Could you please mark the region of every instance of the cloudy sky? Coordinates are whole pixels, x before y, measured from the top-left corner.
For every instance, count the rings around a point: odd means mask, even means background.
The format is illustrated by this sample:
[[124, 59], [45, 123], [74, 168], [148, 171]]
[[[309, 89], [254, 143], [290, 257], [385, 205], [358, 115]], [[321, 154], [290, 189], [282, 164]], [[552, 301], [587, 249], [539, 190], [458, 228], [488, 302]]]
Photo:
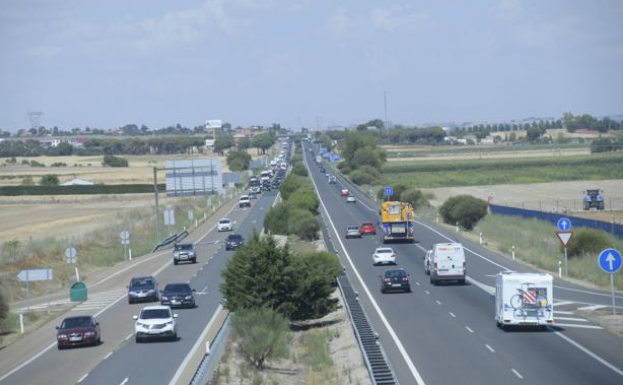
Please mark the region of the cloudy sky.
[[28, 126], [27, 111], [44, 111], [44, 126], [113, 128], [129, 123], [160, 127], [178, 123], [193, 127], [208, 119], [222, 119], [237, 125], [280, 123], [287, 126], [348, 125], [384, 116], [383, 95], [386, 91], [389, 120], [399, 123], [446, 122], [519, 119], [534, 116], [559, 116], [566, 111], [599, 115], [623, 113], [623, 1], [617, 0], [426, 0], [380, 1], [358, 0], [175, 0], [0, 0], [0, 129], [11, 131]]

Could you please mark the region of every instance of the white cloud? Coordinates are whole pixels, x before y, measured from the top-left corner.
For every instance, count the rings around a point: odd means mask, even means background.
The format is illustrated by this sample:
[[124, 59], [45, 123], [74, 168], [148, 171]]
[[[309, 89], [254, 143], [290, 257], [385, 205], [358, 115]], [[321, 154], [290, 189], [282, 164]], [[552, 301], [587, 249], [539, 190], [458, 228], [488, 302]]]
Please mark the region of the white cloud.
[[420, 12], [415, 12], [409, 7], [397, 5], [393, 5], [388, 7], [373, 9], [370, 16], [372, 27], [376, 29], [391, 32], [404, 29], [407, 30], [412, 30], [426, 25], [430, 22], [430, 17], [428, 14]]

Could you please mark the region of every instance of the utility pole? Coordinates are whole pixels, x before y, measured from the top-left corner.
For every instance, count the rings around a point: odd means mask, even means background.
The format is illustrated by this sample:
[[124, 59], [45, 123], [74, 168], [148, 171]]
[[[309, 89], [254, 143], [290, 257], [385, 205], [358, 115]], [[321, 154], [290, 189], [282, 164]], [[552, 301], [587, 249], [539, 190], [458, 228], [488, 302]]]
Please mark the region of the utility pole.
[[384, 91], [384, 119], [386, 123], [388, 121], [387, 108], [387, 104], [386, 91]]
[[159, 215], [158, 194], [159, 196], [157, 181], [157, 170], [159, 170], [155, 167], [153, 168], [154, 182], [155, 204], [155, 217], [156, 237], [156, 241], [159, 245], [160, 241], [159, 217]]

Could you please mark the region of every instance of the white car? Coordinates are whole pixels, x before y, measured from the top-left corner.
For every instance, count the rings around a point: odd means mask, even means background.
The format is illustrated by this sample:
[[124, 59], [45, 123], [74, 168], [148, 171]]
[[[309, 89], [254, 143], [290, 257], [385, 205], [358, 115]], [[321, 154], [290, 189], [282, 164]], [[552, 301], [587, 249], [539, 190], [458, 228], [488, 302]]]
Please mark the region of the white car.
[[137, 343], [147, 339], [155, 338], [177, 340], [177, 314], [173, 314], [169, 306], [146, 306], [141, 311], [138, 316], [134, 314], [133, 318], [135, 321], [135, 340]]
[[346, 198], [346, 202], [349, 203], [356, 203], [356, 199], [355, 196], [351, 195], [350, 195]]
[[396, 255], [393, 249], [386, 247], [377, 248], [373, 254], [373, 265], [387, 264], [391, 264], [396, 265]]
[[244, 195], [239, 198], [239, 206], [240, 208], [247, 207], [251, 207], [251, 200], [249, 196], [248, 195]]
[[219, 232], [228, 231], [232, 231], [233, 229], [232, 221], [228, 218], [224, 218], [220, 219], [217, 225], [217, 228]]

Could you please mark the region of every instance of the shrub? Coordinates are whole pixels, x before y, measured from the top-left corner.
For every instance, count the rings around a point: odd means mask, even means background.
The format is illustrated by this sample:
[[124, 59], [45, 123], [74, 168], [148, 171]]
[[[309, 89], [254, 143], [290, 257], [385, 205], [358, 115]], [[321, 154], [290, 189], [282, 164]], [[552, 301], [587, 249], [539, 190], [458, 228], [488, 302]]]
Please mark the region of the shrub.
[[400, 197], [400, 201], [410, 203], [414, 209], [425, 206], [429, 205], [428, 201], [424, 194], [420, 190], [416, 189], [408, 189], [401, 193]]
[[266, 361], [274, 359], [287, 357], [290, 337], [288, 320], [283, 316], [271, 309], [265, 308], [253, 308], [249, 309], [242, 309], [234, 313], [232, 320], [233, 328], [236, 334], [240, 339], [240, 347], [251, 362], [254, 365], [260, 370], [264, 369]]
[[21, 185], [24, 186], [34, 186], [35, 184], [34, 180], [33, 180], [32, 176], [28, 176], [22, 180]]
[[290, 174], [284, 180], [281, 185], [279, 190], [283, 199], [287, 200], [292, 193], [293, 193], [304, 184], [306, 180], [298, 175]]
[[440, 208], [440, 213], [445, 223], [448, 223], [453, 225], [457, 223], [465, 229], [470, 230], [487, 214], [487, 203], [480, 199], [467, 195], [460, 195], [448, 199]]
[[251, 161], [251, 156], [244, 150], [238, 150], [236, 151], [230, 151], [227, 156], [226, 160], [229, 168], [232, 171], [243, 171], [248, 169]]
[[56, 175], [50, 174], [52, 175], [46, 175], [42, 176], [40, 183], [41, 186], [55, 186], [59, 184], [59, 179], [57, 175]]
[[105, 155], [103, 159], [102, 166], [107, 167], [105, 166], [112, 167], [128, 167], [129, 165], [128, 160], [124, 158], [114, 156], [115, 155], [110, 155]]
[[292, 298], [295, 310], [291, 317], [295, 320], [315, 319], [325, 316], [337, 308], [338, 300], [330, 297], [334, 290], [335, 278], [339, 275], [341, 268], [338, 258], [333, 254], [326, 252], [315, 252], [295, 256], [292, 266], [296, 283]]
[[609, 241], [605, 233], [601, 231], [592, 229], [580, 228], [574, 234], [567, 246], [568, 256], [596, 255], [602, 250], [613, 246]]
[[287, 202], [289, 206], [293, 209], [298, 209], [296, 208], [307, 210], [313, 214], [317, 214], [319, 205], [318, 199], [314, 191], [308, 188], [302, 187], [297, 190], [292, 194], [290, 196]]
[[297, 235], [300, 239], [312, 241], [317, 239], [317, 234], [320, 229], [320, 226], [318, 220], [315, 215], [308, 211], [296, 208], [291, 210], [288, 222], [289, 233]]
[[299, 162], [294, 165], [292, 169], [292, 173], [299, 176], [303, 177], [307, 177], [309, 175], [308, 174], [307, 170], [303, 164]]
[[8, 320], [9, 314], [9, 304], [7, 299], [5, 296], [0, 285], [0, 343], [3, 335], [9, 331], [9, 324]]
[[380, 172], [375, 168], [368, 165], [365, 165], [350, 173], [350, 178], [355, 184], [360, 185], [366, 184], [367, 185], [372, 185], [380, 183], [382, 177]]
[[265, 217], [264, 222], [264, 226], [268, 232], [276, 234], [287, 235], [288, 231], [289, 206], [284, 202], [282, 202], [269, 209]]

